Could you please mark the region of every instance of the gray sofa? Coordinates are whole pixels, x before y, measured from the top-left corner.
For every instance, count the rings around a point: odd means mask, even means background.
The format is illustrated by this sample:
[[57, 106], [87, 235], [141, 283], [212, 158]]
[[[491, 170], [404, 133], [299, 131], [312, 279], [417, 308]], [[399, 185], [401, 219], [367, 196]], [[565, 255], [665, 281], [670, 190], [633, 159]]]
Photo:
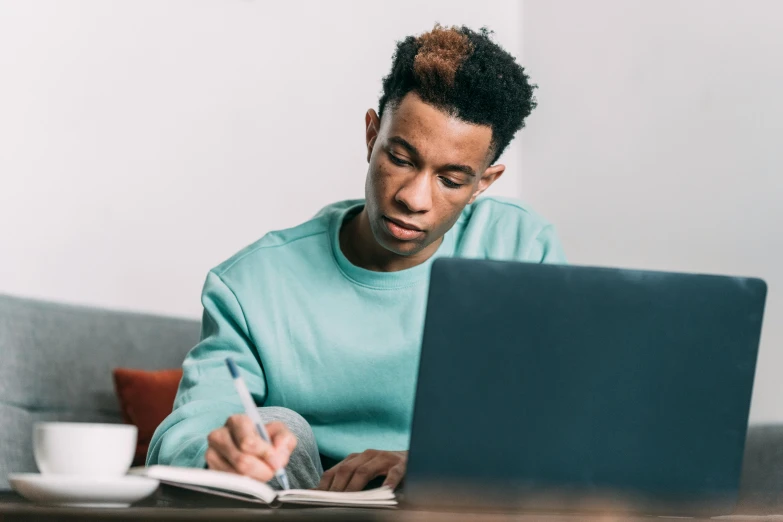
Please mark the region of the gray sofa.
[[[7, 474], [11, 472], [37, 471], [32, 454], [31, 441], [32, 426], [37, 421], [53, 420], [95, 422], [122, 422], [110, 371], [116, 367], [155, 369], [179, 367], [186, 353], [198, 341], [200, 325], [198, 321], [75, 306], [0, 295], [0, 489], [8, 489]], [[783, 425], [753, 425], [748, 433], [737, 512], [746, 514], [783, 513]]]
[[198, 321], [80, 307], [0, 295], [0, 489], [8, 489], [7, 473], [37, 471], [32, 452], [32, 426], [37, 421], [71, 421], [121, 423], [122, 419], [112, 380], [112, 369], [116, 367], [147, 369], [179, 368], [188, 350], [198, 342], [200, 327]]

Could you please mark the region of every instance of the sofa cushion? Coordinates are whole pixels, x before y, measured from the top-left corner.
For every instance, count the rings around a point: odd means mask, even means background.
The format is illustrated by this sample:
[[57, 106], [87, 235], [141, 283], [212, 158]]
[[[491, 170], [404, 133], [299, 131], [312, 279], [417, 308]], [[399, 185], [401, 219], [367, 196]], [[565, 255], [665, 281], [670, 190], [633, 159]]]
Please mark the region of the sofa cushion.
[[199, 321], [54, 303], [31, 299], [0, 295], [0, 430], [0, 489], [8, 489], [7, 476], [8, 472], [35, 472], [31, 441], [32, 424], [37, 421], [123, 422], [112, 380], [112, 370], [117, 367], [130, 367], [148, 370], [179, 367], [187, 353], [198, 341], [200, 326]]
[[183, 373], [181, 368], [151, 371], [122, 368], [118, 368], [113, 371], [114, 382], [121, 408], [123, 420], [127, 423], [135, 425], [138, 431], [136, 452], [133, 465], [145, 465], [148, 448], [155, 430], [172, 411], [175, 398]]

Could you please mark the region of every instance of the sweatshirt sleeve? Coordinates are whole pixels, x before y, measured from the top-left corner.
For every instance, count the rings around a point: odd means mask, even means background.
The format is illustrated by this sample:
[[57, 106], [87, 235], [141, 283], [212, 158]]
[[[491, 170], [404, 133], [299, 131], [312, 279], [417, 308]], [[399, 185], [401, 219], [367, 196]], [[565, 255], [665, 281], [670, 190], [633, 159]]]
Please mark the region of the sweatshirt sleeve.
[[204, 467], [207, 444], [207, 435], [224, 424], [229, 416], [244, 412], [225, 362], [226, 357], [231, 356], [239, 367], [256, 404], [262, 405], [266, 397], [266, 382], [257, 351], [250, 337], [246, 320], [241, 305], [236, 296], [219, 275], [212, 271], [208, 273], [202, 292], [203, 316], [200, 342], [189, 352], [183, 363], [183, 374], [171, 413], [156, 430], [151, 440], [147, 456], [147, 465], [157, 464], [190, 467]]
[[527, 260], [541, 263], [562, 264], [567, 264], [567, 260], [561, 243], [552, 225], [547, 225], [540, 230], [535, 239], [530, 246], [530, 250], [527, 256]]

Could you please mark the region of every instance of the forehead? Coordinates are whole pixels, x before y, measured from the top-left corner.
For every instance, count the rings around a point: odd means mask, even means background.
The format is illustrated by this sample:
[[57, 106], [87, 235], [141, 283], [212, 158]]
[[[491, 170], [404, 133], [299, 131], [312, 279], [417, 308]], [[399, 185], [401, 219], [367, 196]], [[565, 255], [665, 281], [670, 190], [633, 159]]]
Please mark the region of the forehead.
[[471, 124], [450, 115], [435, 107], [424, 102], [414, 93], [408, 93], [395, 109], [384, 114], [380, 132], [386, 138], [397, 136], [402, 137], [417, 149], [424, 160], [437, 164], [457, 163], [470, 165], [477, 169], [488, 159], [492, 136], [492, 131], [490, 126]]

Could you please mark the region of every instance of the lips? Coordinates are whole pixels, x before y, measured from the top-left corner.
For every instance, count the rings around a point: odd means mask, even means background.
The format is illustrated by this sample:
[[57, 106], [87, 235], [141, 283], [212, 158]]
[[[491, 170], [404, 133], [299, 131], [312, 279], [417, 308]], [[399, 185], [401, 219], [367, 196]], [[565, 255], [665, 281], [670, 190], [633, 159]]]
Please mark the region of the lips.
[[413, 225], [399, 220], [383, 216], [384, 224], [391, 235], [400, 240], [412, 240], [420, 237], [424, 235], [424, 231]]

